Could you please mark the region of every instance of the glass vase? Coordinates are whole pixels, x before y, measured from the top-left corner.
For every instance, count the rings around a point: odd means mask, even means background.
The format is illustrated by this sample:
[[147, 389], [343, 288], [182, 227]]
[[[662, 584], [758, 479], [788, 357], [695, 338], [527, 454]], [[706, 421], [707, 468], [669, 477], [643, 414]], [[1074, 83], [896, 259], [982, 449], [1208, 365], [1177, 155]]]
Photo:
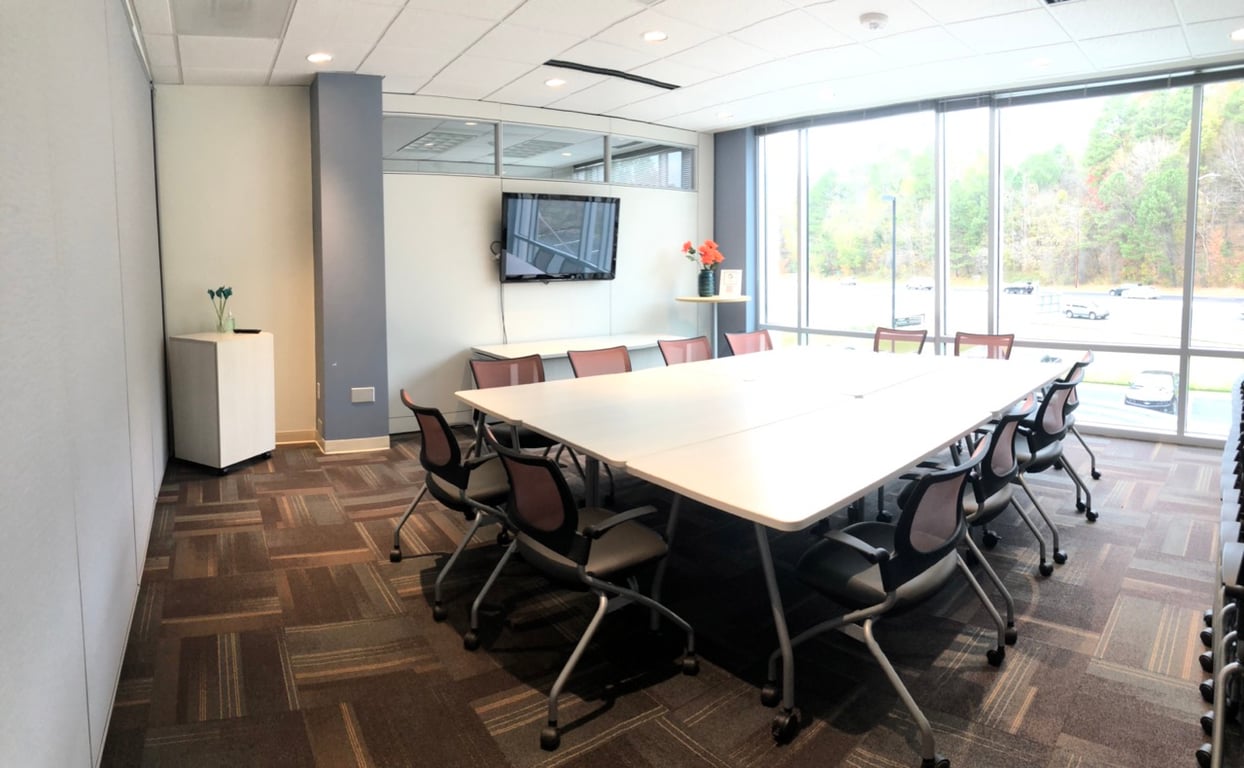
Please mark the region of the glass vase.
[[715, 272], [711, 269], [703, 269], [699, 271], [698, 280], [698, 295], [701, 297], [710, 297], [716, 295]]

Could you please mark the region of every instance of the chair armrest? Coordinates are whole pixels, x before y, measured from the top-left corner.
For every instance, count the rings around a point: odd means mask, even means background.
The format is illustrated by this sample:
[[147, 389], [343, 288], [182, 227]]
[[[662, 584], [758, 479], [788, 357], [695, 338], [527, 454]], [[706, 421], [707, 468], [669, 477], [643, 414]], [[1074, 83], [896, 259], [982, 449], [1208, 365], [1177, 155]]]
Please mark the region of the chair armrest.
[[584, 529], [582, 533], [588, 539], [597, 539], [612, 528], [620, 524], [634, 520], [657, 511], [656, 506], [646, 505], [613, 515], [606, 520]]
[[823, 535], [824, 539], [843, 544], [850, 547], [861, 554], [871, 563], [875, 564], [887, 562], [892, 555], [888, 550], [870, 545], [860, 539], [841, 530], [832, 530]]
[[[469, 472], [483, 464], [496, 458], [497, 454], [493, 452], [474, 455], [469, 457], [463, 461], [463, 465]], [[476, 445], [472, 443], [472, 449]]]

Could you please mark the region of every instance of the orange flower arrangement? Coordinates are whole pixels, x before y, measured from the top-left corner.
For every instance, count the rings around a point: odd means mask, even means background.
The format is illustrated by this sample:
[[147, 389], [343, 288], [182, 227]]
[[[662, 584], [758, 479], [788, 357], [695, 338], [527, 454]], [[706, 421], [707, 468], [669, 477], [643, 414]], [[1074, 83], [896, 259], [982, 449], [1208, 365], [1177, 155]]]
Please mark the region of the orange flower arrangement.
[[683, 244], [682, 251], [686, 258], [699, 264], [701, 270], [707, 270], [724, 261], [724, 257], [718, 249], [718, 245], [712, 239], [706, 239], [698, 248], [694, 246], [691, 241], [687, 241]]

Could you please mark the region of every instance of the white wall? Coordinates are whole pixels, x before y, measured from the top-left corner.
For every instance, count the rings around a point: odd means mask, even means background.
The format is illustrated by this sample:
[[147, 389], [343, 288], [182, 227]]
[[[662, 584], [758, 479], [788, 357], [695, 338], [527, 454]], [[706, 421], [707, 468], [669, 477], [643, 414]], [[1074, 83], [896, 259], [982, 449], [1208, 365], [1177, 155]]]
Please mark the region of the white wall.
[[98, 762], [110, 714], [158, 488], [165, 462], [160, 319], [151, 166], [151, 128], [147, 86], [118, 0], [8, 0], [0, 6], [0, 204], [0, 301], [7, 318], [0, 326], [0, 399], [5, 439], [0, 445], [0, 508], [5, 534], [0, 539], [0, 654], [7, 662], [0, 688], [0, 765], [88, 766]]
[[[674, 296], [695, 294], [696, 266], [681, 256], [680, 247], [687, 239], [699, 241], [711, 235], [711, 174], [701, 170], [695, 192], [541, 180], [414, 174], [385, 174], [386, 277], [389, 357], [390, 433], [415, 430], [414, 418], [399, 402], [400, 389], [406, 388], [418, 402], [438, 406], [451, 421], [465, 421], [468, 413], [451, 393], [472, 385], [467, 363], [472, 345], [568, 337], [650, 332], [692, 335], [709, 331], [708, 309], [675, 301]], [[500, 239], [501, 191], [607, 195], [621, 198], [616, 280], [538, 284], [500, 284], [490, 245]], [[557, 125], [698, 145], [698, 169], [712, 169], [711, 138], [686, 132], [589, 116], [457, 102], [453, 100], [387, 96], [385, 113], [406, 112]]]
[[157, 86], [155, 100], [156, 138], [166, 327], [169, 335], [215, 330], [215, 315], [206, 289], [228, 284], [235, 292], [228, 304], [239, 327], [260, 328], [274, 333], [277, 441], [313, 440], [315, 436], [313, 249], [311, 199], [309, 89], [305, 87], [262, 87]]

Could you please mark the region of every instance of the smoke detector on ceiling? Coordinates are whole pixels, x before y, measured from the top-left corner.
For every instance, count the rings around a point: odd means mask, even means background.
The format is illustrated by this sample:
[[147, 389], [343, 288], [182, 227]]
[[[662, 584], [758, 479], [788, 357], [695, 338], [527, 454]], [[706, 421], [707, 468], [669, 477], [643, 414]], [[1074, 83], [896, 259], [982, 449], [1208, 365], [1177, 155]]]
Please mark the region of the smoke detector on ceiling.
[[866, 30], [875, 31], [884, 28], [888, 21], [888, 15], [878, 12], [868, 12], [863, 14], [859, 18], [860, 23]]

